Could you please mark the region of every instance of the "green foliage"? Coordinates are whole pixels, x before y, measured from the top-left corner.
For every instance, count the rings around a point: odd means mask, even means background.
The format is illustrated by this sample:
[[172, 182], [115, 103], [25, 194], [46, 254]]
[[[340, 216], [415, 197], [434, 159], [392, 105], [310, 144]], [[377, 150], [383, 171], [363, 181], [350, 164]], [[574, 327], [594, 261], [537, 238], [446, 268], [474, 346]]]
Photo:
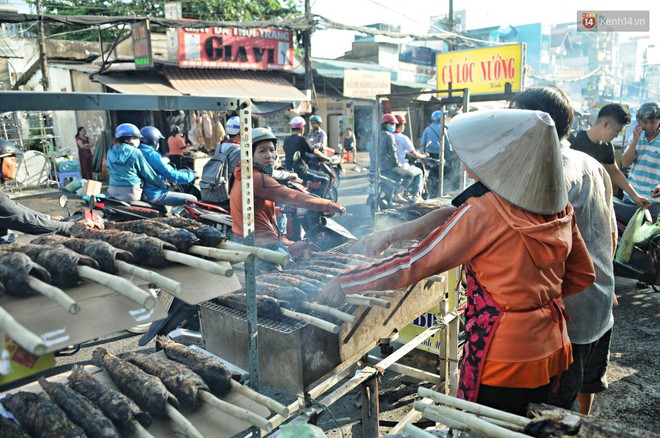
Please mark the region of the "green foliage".
[[[213, 21], [254, 21], [295, 16], [302, 14], [302, 0], [182, 0], [182, 7], [183, 18], [190, 19]], [[164, 17], [164, 2], [154, 2], [146, 0], [42, 0], [42, 6], [44, 14], [77, 15], [130, 16]], [[98, 29], [92, 27], [88, 31], [69, 33], [85, 28], [81, 26], [48, 24], [48, 35], [67, 33], [53, 38], [87, 40], [98, 41]], [[119, 29], [104, 29], [103, 34], [104, 41], [109, 41], [117, 35]], [[28, 4], [35, 5], [35, 0], [27, 0]]]

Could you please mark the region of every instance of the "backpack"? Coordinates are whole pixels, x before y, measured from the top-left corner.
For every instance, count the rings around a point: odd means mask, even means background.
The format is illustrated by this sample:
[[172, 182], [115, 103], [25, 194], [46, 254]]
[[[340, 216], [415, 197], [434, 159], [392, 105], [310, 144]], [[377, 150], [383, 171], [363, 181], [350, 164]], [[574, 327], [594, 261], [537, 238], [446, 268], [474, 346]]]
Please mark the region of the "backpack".
[[204, 165], [200, 182], [201, 199], [203, 202], [220, 203], [229, 200], [230, 180], [234, 175], [229, 175], [229, 155], [232, 148], [226, 148], [221, 146], [215, 155]]

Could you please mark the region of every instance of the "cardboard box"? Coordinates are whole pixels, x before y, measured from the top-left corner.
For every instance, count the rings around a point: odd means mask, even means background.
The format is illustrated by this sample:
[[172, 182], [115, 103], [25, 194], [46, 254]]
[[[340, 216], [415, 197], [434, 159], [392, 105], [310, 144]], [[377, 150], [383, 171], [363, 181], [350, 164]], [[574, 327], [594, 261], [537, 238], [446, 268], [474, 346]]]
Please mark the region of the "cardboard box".
[[99, 195], [101, 192], [102, 187], [102, 183], [99, 181], [92, 180], [88, 180], [85, 185], [84, 190], [84, 195], [89, 196]]

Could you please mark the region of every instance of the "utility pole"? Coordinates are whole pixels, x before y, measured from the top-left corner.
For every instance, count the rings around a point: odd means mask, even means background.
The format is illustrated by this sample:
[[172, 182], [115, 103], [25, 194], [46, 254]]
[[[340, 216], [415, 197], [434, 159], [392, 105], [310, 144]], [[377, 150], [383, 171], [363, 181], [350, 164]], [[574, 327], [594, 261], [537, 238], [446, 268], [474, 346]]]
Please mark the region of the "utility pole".
[[313, 82], [311, 56], [311, 26], [312, 22], [311, 15], [311, 9], [310, 0], [305, 0], [305, 20], [308, 26], [303, 32], [304, 60], [304, 68], [305, 72], [304, 81], [304, 88], [311, 91]]
[[39, 17], [37, 25], [38, 39], [39, 58], [40, 68], [42, 75], [41, 83], [43, 87], [43, 91], [48, 91], [49, 87], [48, 66], [47, 61], [45, 43], [45, 38], [43, 22], [42, 9], [42, 5], [41, 0], [36, 0], [35, 6]]

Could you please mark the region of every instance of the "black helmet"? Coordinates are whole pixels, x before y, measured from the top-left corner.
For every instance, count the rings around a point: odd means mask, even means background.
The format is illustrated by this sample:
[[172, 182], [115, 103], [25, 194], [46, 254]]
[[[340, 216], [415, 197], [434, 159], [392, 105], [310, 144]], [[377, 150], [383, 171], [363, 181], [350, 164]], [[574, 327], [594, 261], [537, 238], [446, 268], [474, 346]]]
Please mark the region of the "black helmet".
[[9, 156], [21, 155], [24, 153], [10, 141], [6, 139], [0, 139], [0, 158], [3, 158]]
[[637, 113], [636, 118], [637, 122], [641, 123], [642, 119], [656, 120], [660, 119], [660, 104], [657, 102], [648, 102], [643, 104], [642, 104]]

